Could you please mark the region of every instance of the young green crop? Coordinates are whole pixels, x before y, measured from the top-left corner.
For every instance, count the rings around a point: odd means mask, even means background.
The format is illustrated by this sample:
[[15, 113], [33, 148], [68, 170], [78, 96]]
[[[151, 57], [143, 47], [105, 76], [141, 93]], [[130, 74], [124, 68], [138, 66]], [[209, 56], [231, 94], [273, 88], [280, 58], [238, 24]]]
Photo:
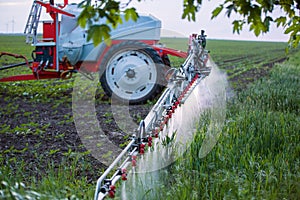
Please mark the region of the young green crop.
[[227, 119], [223, 128], [222, 135], [213, 150], [207, 157], [200, 159], [198, 155], [203, 139], [206, 133], [206, 127], [209, 123], [204, 116], [200, 121], [199, 128], [189, 150], [186, 153], [177, 163], [172, 166], [171, 186], [164, 189], [169, 193], [159, 193], [157, 198], [162, 199], [296, 199], [300, 196], [299, 189], [300, 174], [299, 170], [300, 158], [300, 150], [299, 146], [300, 140], [300, 106], [300, 98], [298, 90], [300, 86], [300, 77], [294, 74], [300, 74], [299, 62], [297, 65], [285, 64], [277, 65], [272, 71], [269, 78], [258, 81], [249, 87], [249, 89], [240, 93], [228, 104]]

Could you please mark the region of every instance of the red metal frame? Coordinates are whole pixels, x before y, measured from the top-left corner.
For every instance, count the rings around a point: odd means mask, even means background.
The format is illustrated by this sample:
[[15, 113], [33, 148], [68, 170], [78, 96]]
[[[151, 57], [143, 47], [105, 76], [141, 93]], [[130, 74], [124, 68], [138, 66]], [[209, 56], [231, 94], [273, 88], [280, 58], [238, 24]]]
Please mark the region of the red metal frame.
[[[50, 13], [51, 17], [55, 19], [53, 16], [55, 16], [57, 14], [61, 14], [66, 15], [71, 17], [75, 17], [76, 16], [63, 10], [54, 6], [54, 5], [50, 3], [46, 3], [41, 1], [37, 1], [35, 2], [46, 8], [46, 12], [49, 13]], [[65, 3], [69, 3], [67, 2], [69, 1], [65, 0]], [[66, 4], [63, 5], [66, 6]]]
[[5, 82], [22, 81], [34, 80], [47, 79], [56, 78], [60, 78], [60, 74], [56, 73], [58, 72], [53, 72], [51, 73], [47, 72], [47, 74], [39, 74], [39, 77], [35, 76], [37, 75], [32, 74], [18, 75], [14, 76], [6, 77], [0, 79], [0, 82]]
[[182, 58], [186, 58], [188, 54], [186, 53], [188, 52], [183, 52], [183, 51], [172, 49], [173, 48], [161, 47], [153, 46], [153, 49], [157, 51], [158, 52], [160, 56], [169, 55], [178, 57]]

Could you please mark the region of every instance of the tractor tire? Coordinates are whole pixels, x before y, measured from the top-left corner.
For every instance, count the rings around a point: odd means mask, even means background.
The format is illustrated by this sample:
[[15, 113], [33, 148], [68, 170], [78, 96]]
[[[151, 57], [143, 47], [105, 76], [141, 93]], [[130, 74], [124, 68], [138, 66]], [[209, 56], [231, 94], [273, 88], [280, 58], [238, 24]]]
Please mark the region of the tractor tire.
[[143, 43], [135, 41], [126, 41], [112, 46], [107, 52], [102, 60], [100, 70], [100, 81], [103, 89], [107, 95], [121, 102], [128, 102], [131, 104], [141, 104], [156, 97], [162, 91], [164, 83], [164, 66], [161, 58], [156, 51], [149, 46]]

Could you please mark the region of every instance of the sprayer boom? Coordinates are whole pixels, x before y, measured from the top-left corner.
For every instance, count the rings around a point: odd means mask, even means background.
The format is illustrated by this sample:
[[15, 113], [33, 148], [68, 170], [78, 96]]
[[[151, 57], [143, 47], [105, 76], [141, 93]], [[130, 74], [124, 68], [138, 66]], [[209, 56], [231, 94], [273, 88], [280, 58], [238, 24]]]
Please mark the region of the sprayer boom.
[[[194, 34], [191, 36], [187, 58], [180, 68], [172, 68], [167, 72], [168, 82], [167, 87], [156, 103], [148, 114], [145, 119], [141, 121], [137, 132], [132, 135], [131, 140], [127, 146], [115, 160], [107, 169], [98, 180], [95, 193], [95, 200], [102, 199], [106, 196], [113, 198], [115, 195], [115, 184], [120, 178], [125, 181], [127, 178], [127, 168], [130, 164], [134, 168], [136, 165], [136, 157], [145, 153], [145, 148], [151, 147], [154, 139], [159, 138], [169, 137], [171, 133], [165, 134], [164, 128], [168, 123], [168, 121], [172, 118], [178, 107], [182, 106], [196, 87], [205, 77], [209, 75], [211, 68], [206, 65], [209, 57], [209, 52], [205, 50], [206, 40], [203, 30], [200, 35]], [[116, 171], [109, 179], [108, 177], [109, 173]], [[121, 163], [120, 166], [116, 164]]]

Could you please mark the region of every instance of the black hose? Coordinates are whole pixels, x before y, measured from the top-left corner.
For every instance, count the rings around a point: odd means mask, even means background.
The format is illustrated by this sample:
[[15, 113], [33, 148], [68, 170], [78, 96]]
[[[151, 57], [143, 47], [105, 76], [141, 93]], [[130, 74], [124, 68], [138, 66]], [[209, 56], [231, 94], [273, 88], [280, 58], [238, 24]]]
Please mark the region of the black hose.
[[17, 64], [13, 64], [1, 67], [0, 66], [0, 71], [3, 70], [9, 69], [21, 66], [26, 65], [29, 63], [32, 63], [34, 61], [28, 61], [28, 63], [26, 62], [19, 63]]

